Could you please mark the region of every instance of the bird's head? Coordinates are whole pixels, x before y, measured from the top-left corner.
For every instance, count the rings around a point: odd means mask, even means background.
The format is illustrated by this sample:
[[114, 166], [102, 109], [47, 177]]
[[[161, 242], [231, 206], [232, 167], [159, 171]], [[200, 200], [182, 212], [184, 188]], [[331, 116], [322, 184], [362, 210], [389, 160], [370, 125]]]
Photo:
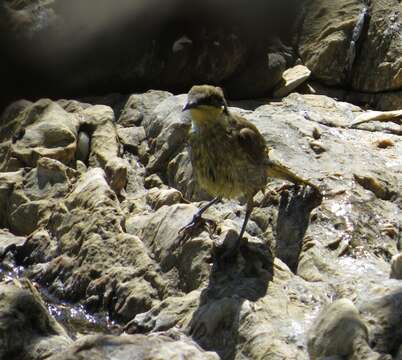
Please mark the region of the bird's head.
[[203, 122], [214, 119], [222, 113], [228, 113], [227, 105], [222, 89], [218, 87], [207, 85], [198, 85], [192, 87], [188, 94], [187, 102], [182, 111], [190, 110], [193, 118], [197, 122]]

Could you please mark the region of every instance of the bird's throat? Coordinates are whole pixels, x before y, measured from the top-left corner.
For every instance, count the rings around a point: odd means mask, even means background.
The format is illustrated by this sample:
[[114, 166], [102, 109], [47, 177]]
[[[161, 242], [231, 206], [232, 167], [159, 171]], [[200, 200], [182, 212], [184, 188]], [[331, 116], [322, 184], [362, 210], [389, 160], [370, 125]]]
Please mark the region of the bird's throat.
[[210, 106], [199, 106], [201, 107], [194, 108], [190, 110], [193, 122], [193, 125], [195, 128], [202, 129], [213, 127], [222, 120], [223, 116], [223, 110], [224, 109]]

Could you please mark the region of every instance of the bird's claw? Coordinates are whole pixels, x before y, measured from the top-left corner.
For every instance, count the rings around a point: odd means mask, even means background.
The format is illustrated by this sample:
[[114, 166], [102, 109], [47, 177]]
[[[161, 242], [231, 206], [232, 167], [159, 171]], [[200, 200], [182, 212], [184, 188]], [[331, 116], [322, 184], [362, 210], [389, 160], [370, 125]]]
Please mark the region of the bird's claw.
[[285, 184], [276, 189], [275, 190], [276, 193], [281, 193], [281, 192], [295, 189], [296, 191], [301, 187], [302, 187], [304, 188], [308, 186], [309, 187], [314, 191], [312, 192], [320, 194], [320, 190], [317, 185], [313, 184], [309, 182], [307, 182], [303, 184], [290, 183], [292, 184]]
[[287, 183], [283, 185], [276, 189], [275, 188], [275, 192], [279, 194], [280, 193], [284, 191], [293, 190], [291, 189], [299, 188], [300, 185], [299, 184]]
[[190, 222], [186, 225], [179, 229], [178, 234], [181, 235], [179, 242], [181, 243], [183, 242], [192, 236], [195, 232], [197, 230], [205, 226], [207, 226], [210, 237], [213, 237], [217, 227], [217, 225], [213, 220], [202, 218], [199, 214], [195, 214]]

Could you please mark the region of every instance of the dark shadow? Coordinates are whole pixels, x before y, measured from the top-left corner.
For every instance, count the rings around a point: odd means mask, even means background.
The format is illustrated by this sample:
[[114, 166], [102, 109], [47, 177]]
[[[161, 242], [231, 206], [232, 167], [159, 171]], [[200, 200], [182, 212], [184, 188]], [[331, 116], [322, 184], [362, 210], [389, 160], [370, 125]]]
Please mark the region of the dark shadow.
[[187, 330], [190, 336], [205, 350], [217, 352], [222, 359], [229, 360], [235, 359], [240, 321], [240, 312], [244, 300], [255, 301], [266, 295], [269, 283], [273, 278], [273, 256], [270, 250], [266, 245], [246, 242], [241, 247], [237, 258], [230, 262], [223, 263], [217, 254], [210, 274], [208, 286], [202, 291], [198, 308], [194, 313], [191, 321]]
[[294, 192], [283, 191], [281, 196], [276, 228], [276, 238], [275, 255], [289, 266], [289, 267], [295, 274], [297, 271], [299, 256], [302, 248], [304, 236], [309, 224], [311, 211], [322, 203], [322, 196], [317, 190], [310, 187], [304, 187], [302, 188], [295, 188]]

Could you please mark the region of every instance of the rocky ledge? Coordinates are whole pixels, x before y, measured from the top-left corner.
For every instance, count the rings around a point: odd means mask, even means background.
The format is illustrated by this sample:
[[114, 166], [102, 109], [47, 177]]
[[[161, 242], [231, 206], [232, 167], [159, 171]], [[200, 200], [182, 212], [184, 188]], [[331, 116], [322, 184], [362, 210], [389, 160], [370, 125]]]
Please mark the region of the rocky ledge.
[[[225, 201], [208, 210], [204, 227], [183, 242], [178, 230], [191, 219], [197, 208], [208, 196], [194, 183], [186, 142], [190, 119], [181, 112], [186, 96], [160, 91], [150, 91], [129, 96], [114, 95], [77, 101], [42, 99], [34, 103], [22, 100], [9, 105], [0, 118], [0, 228], [0, 246], [3, 262], [0, 296], [1, 359], [106, 359], [110, 358], [161, 359], [379, 359], [402, 358], [400, 334], [402, 321], [401, 257], [399, 252], [401, 236], [402, 130], [398, 114], [372, 113], [353, 105], [323, 96], [292, 94], [278, 102], [251, 101], [232, 103], [232, 111], [240, 112], [260, 129], [271, 149], [271, 156], [320, 188], [323, 198], [318, 200], [307, 188], [284, 188], [285, 183], [276, 180], [267, 184], [265, 194], [259, 194], [239, 256], [233, 262], [219, 263], [220, 250], [237, 236], [244, 214], [244, 205], [233, 201]], [[37, 287], [66, 304], [81, 304], [91, 313], [106, 313], [115, 324], [115, 333], [71, 336], [49, 315]], [[25, 279], [11, 279], [6, 271], [14, 266], [23, 266]], [[211, 223], [218, 225], [215, 234], [211, 230]]]

